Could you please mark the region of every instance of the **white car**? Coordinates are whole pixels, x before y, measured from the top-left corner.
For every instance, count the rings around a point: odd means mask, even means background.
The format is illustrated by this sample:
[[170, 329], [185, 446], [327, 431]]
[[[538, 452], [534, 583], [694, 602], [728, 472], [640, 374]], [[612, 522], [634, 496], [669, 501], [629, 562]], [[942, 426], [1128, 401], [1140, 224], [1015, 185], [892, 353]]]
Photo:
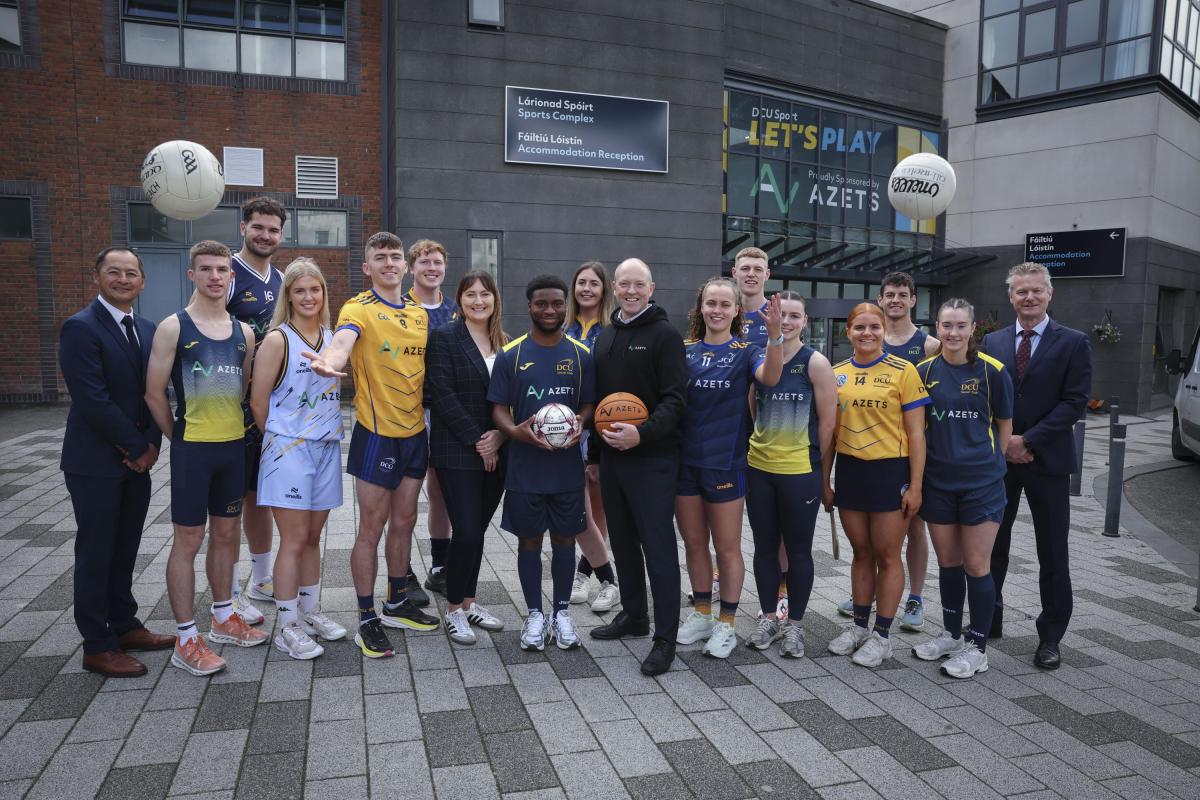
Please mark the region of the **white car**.
[[1174, 400], [1171, 448], [1173, 457], [1179, 460], [1192, 460], [1200, 457], [1200, 346], [1200, 328], [1193, 338], [1186, 362], [1178, 350], [1172, 351], [1168, 358], [1168, 371], [1181, 376]]

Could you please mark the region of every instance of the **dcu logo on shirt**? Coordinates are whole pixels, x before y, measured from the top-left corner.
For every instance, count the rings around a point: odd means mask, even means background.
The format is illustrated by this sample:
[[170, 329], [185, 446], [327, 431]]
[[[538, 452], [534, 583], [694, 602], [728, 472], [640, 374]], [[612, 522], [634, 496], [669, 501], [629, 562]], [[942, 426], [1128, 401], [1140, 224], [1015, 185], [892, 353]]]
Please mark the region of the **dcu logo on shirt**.
[[973, 378], [961, 384], [960, 390], [962, 395], [978, 395], [979, 392], [980, 378]]
[[911, 356], [917, 356], [922, 355], [923, 349], [921, 346], [914, 346], [909, 348], [907, 352]]
[[568, 358], [560, 361], [556, 364], [556, 374], [565, 375], [569, 375], [574, 374], [574, 365], [575, 363], [573, 359]]

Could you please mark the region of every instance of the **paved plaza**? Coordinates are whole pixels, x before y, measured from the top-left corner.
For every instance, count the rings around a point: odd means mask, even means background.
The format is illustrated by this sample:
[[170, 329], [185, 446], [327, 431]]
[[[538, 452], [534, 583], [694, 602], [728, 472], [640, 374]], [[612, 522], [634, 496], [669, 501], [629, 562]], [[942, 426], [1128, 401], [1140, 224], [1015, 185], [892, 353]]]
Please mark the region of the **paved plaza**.
[[[228, 670], [206, 680], [168, 666], [169, 652], [139, 654], [150, 674], [133, 680], [105, 680], [80, 669], [80, 639], [71, 615], [74, 518], [58, 466], [62, 424], [8, 427], [0, 414], [0, 737], [0, 798], [337, 798], [706, 798], [995, 798], [1200, 799], [1200, 616], [1194, 612], [1195, 586], [1172, 562], [1126, 531], [1119, 539], [1102, 537], [1103, 510], [1092, 495], [1094, 478], [1107, 470], [1106, 419], [1090, 419], [1082, 497], [1072, 498], [1075, 613], [1056, 673], [1034, 668], [1037, 565], [1029, 516], [1019, 516], [1006, 592], [1005, 638], [989, 645], [990, 672], [959, 682], [911, 656], [911, 647], [941, 629], [935, 564], [931, 564], [925, 633], [895, 633], [896, 655], [877, 670], [862, 669], [824, 649], [839, 627], [834, 605], [849, 594], [849, 544], [842, 539], [843, 560], [833, 560], [828, 518], [822, 513], [815, 541], [816, 583], [805, 623], [808, 658], [793, 661], [739, 647], [726, 662], [702, 657], [699, 645], [683, 647], [672, 671], [654, 680], [639, 673], [649, 639], [601, 643], [585, 635], [583, 650], [525, 653], [518, 648], [522, 603], [513, 538], [493, 525], [487, 543], [478, 598], [508, 625], [472, 647], [453, 647], [442, 630], [421, 634], [389, 631], [397, 657], [366, 661], [350, 641], [330, 643], [317, 661], [295, 662], [269, 646], [224, 649]], [[135, 574], [135, 592], [150, 629], [173, 631], [163, 578], [170, 538], [168, 449], [153, 471], [154, 493]], [[348, 565], [358, 511], [347, 479], [344, 505], [332, 514], [324, 541], [323, 607], [347, 627], [357, 619]], [[1130, 419], [1130, 468], [1169, 460], [1169, 414], [1158, 420]], [[748, 636], [757, 604], [748, 578], [737, 629]], [[605, 621], [580, 605], [571, 610], [583, 630]], [[419, 527], [420, 573], [428, 563], [428, 535]], [[198, 624], [207, 630], [208, 594], [198, 600]], [[749, 565], [753, 542], [747, 525], [742, 544]], [[259, 603], [271, 625], [275, 611]]]

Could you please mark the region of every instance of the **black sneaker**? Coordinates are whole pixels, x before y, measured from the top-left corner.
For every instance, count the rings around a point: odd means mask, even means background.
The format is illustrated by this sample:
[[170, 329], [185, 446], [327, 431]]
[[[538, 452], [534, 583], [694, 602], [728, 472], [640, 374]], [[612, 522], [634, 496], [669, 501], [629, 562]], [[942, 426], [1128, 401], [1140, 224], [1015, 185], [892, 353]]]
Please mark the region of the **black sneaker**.
[[410, 573], [407, 578], [405, 589], [408, 601], [418, 608], [429, 606], [431, 601], [429, 595], [422, 589], [420, 581], [415, 575]]
[[430, 591], [445, 596], [446, 592], [447, 582], [446, 574], [444, 568], [438, 568], [430, 571], [424, 583], [424, 588]]
[[372, 658], [390, 657], [394, 655], [394, 650], [378, 617], [360, 624], [354, 640], [365, 657]]
[[641, 665], [641, 673], [650, 676], [655, 676], [668, 671], [675, 657], [675, 643], [662, 639], [656, 639], [650, 652]]
[[626, 636], [644, 636], [649, 634], [649, 621], [645, 619], [639, 621], [631, 618], [625, 611], [621, 611], [610, 623], [593, 628], [590, 632], [591, 637], [602, 640], [620, 639]]
[[440, 620], [425, 613], [417, 607], [411, 596], [395, 607], [383, 606], [381, 620], [384, 625], [395, 628], [405, 628], [420, 631], [428, 631], [436, 629], [440, 626]]

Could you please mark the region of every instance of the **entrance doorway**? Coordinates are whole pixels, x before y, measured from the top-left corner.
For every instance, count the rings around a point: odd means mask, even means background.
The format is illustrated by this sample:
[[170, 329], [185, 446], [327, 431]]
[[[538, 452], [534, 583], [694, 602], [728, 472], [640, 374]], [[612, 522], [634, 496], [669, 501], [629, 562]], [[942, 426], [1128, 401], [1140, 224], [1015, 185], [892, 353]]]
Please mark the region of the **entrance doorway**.
[[805, 342], [815, 350], [826, 356], [833, 365], [852, 356], [853, 350], [848, 338], [846, 319], [853, 308], [863, 300], [859, 299], [831, 299], [815, 298], [808, 301], [806, 308], [810, 323], [805, 333]]

